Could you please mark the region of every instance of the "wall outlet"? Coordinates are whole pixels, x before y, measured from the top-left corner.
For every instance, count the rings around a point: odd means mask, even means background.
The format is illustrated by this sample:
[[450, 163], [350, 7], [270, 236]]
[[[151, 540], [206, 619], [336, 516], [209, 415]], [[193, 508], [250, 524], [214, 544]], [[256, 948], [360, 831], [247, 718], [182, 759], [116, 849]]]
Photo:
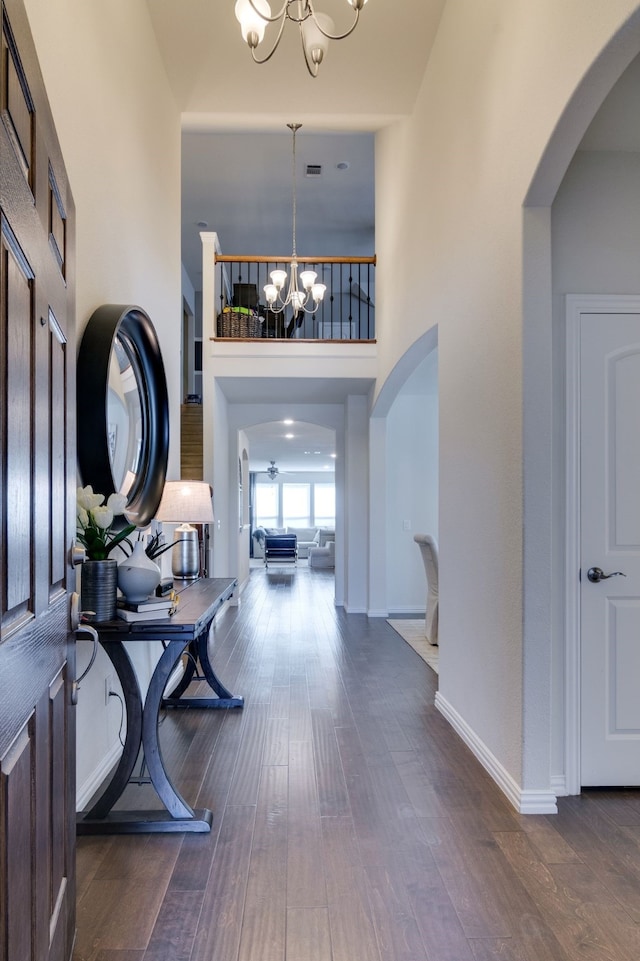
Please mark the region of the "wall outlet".
[[110, 674], [105, 677], [105, 705], [107, 705], [109, 701], [110, 695], [115, 692], [114, 679], [113, 674]]
[[403, 522], [403, 530], [406, 531], [410, 531], [411, 529], [411, 521], [408, 519], [404, 519]]

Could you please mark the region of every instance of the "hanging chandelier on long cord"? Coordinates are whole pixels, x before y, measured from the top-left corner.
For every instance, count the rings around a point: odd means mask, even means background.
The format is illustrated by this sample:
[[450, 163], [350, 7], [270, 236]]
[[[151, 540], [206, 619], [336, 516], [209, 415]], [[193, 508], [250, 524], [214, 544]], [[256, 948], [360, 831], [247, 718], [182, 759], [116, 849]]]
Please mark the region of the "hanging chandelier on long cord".
[[[235, 14], [241, 26], [242, 35], [250, 49], [254, 61], [259, 64], [265, 63], [272, 57], [279, 45], [287, 20], [298, 24], [306, 66], [311, 76], [316, 77], [320, 66], [328, 49], [330, 40], [340, 40], [349, 36], [355, 29], [359, 20], [360, 12], [367, 0], [346, 0], [356, 14], [351, 25], [344, 33], [336, 34], [333, 20], [325, 13], [316, 13], [313, 0], [286, 0], [278, 12], [273, 17], [268, 0], [237, 0], [235, 7]], [[269, 53], [262, 57], [256, 56], [256, 50], [263, 40], [267, 25], [279, 23], [275, 41]]]
[[[323, 299], [327, 285], [316, 283], [317, 273], [312, 270], [303, 270], [298, 277], [298, 268], [296, 242], [296, 224], [297, 204], [296, 181], [296, 135], [302, 124], [291, 123], [287, 125], [293, 136], [292, 161], [292, 255], [290, 263], [290, 278], [285, 270], [277, 269], [270, 272], [271, 282], [263, 287], [269, 309], [276, 314], [283, 312], [290, 304], [295, 319], [300, 312], [315, 313]], [[298, 279], [303, 288], [301, 290], [298, 285]], [[288, 286], [285, 291], [288, 278]]]

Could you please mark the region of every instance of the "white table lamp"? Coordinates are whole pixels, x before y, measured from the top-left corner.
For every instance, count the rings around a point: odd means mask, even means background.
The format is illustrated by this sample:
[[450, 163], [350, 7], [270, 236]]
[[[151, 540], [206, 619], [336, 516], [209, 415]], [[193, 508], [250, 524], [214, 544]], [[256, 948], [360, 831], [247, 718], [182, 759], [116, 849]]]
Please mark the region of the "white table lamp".
[[208, 525], [214, 521], [211, 487], [206, 482], [182, 480], [166, 482], [157, 514], [158, 521], [179, 524], [175, 532], [176, 538], [172, 552], [172, 572], [175, 578], [192, 579], [200, 575], [200, 547], [198, 531], [192, 524]]

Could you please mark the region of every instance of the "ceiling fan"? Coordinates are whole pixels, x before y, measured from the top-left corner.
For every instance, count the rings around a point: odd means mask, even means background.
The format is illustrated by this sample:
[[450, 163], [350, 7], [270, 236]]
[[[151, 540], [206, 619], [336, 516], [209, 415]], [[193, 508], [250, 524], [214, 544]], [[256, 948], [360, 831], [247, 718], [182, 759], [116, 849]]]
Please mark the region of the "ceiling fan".
[[275, 481], [279, 474], [283, 473], [287, 473], [286, 471], [282, 472], [280, 470], [276, 465], [275, 460], [271, 460], [268, 468], [264, 471], [257, 472], [267, 474], [272, 481]]

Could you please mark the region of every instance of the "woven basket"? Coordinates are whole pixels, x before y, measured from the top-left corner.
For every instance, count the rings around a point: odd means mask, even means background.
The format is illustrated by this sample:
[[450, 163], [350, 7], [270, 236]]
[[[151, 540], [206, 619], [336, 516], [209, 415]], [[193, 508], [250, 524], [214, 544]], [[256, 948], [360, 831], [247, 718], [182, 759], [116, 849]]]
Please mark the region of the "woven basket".
[[225, 308], [222, 313], [218, 316], [218, 336], [222, 337], [237, 338], [257, 338], [261, 337], [261, 320], [258, 314], [252, 311], [247, 311], [246, 309], [236, 310]]

